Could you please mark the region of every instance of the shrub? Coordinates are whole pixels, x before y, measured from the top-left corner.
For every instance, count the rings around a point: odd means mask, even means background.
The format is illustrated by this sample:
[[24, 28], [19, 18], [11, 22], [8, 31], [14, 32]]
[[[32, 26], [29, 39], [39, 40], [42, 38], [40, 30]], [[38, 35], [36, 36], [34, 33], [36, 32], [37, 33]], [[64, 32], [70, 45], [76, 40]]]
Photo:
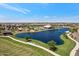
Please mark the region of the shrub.
[[31, 36], [26, 36], [26, 38], [25, 38], [27, 42], [31, 41], [32, 37], [31, 39]]

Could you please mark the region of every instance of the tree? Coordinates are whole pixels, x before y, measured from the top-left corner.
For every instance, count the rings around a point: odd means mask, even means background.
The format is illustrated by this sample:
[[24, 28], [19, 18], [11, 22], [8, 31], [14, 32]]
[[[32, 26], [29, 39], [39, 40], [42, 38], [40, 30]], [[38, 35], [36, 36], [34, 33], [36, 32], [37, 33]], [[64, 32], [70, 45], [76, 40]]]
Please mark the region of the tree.
[[56, 51], [57, 49], [56, 45], [55, 47], [56, 43], [57, 42], [54, 42], [53, 40], [48, 42], [49, 48], [51, 50]]
[[78, 28], [73, 28], [69, 30], [73, 33], [76, 32], [77, 32]]
[[32, 36], [26, 36], [26, 38], [25, 38], [27, 42], [30, 42], [32, 38], [30, 37]]
[[66, 33], [64, 33], [64, 37], [67, 39], [69, 39]]

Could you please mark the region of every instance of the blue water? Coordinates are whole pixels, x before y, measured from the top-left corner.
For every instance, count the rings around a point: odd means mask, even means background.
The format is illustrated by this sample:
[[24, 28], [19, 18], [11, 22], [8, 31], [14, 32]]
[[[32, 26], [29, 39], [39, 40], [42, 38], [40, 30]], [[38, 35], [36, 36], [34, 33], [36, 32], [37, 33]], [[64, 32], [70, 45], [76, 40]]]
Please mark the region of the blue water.
[[39, 32], [31, 33], [22, 33], [16, 34], [16, 37], [20, 38], [24, 38], [28, 36], [31, 36], [33, 38], [31, 39], [39, 40], [45, 43], [50, 42], [48, 41], [54, 40], [55, 41], [57, 45], [59, 45], [65, 43], [61, 40], [60, 35], [64, 33], [64, 32], [70, 30], [67, 28], [59, 28], [61, 29], [48, 30]]

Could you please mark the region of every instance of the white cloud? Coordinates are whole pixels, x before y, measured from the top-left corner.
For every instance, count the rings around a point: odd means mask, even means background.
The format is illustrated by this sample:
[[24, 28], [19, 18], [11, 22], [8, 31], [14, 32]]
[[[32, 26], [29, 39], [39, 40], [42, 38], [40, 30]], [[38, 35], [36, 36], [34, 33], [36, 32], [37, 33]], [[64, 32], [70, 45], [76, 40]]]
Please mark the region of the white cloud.
[[54, 19], [59, 17], [56, 16], [43, 16], [43, 18], [48, 19]]
[[44, 18], [50, 18], [50, 16], [44, 16]]
[[26, 9], [22, 9], [27, 12], [31, 12], [31, 10]]
[[23, 14], [28, 14], [26, 13], [31, 11], [27, 9], [23, 9], [25, 10], [15, 7], [11, 6], [7, 4], [0, 3], [0, 7], [2, 7], [10, 10], [19, 12]]
[[0, 18], [6, 17], [5, 16], [0, 14]]
[[40, 17], [42, 18], [36, 17], [32, 17], [28, 18], [30, 17], [26, 18], [27, 17], [23, 18], [11, 18], [6, 15], [0, 15], [0, 22], [21, 22], [19, 23], [24, 22], [79, 22], [79, 16], [73, 16], [65, 17], [67, 16], [63, 17], [59, 17], [55, 16], [55, 19], [52, 15], [52, 18], [50, 15], [50, 18], [47, 18], [49, 16], [45, 16], [46, 18], [44, 18]]

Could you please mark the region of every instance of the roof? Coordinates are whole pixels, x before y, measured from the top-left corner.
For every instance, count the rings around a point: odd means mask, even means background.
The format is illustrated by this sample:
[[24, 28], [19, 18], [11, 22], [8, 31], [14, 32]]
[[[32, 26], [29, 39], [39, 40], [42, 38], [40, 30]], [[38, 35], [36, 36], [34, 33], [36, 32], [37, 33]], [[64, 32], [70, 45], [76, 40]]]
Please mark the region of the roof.
[[49, 24], [48, 24], [43, 27], [49, 28], [52, 26]]

